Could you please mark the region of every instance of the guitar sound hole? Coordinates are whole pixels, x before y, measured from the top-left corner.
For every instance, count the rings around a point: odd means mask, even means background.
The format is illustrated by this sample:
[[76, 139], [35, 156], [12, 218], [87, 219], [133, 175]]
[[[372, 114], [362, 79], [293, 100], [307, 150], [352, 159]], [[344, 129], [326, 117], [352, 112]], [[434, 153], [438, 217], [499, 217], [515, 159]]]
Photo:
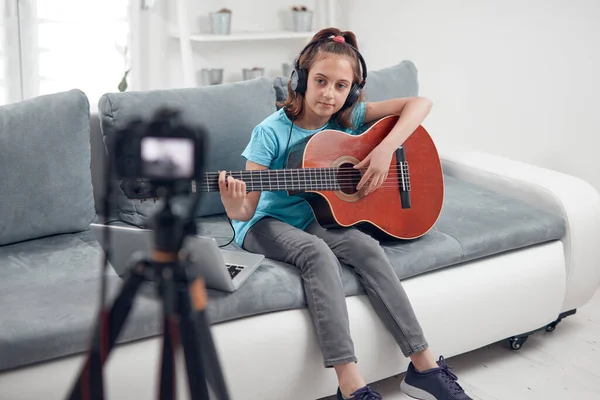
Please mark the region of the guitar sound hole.
[[342, 192], [349, 195], [357, 192], [356, 187], [360, 181], [361, 177], [360, 171], [353, 168], [354, 165], [349, 163], [345, 163], [340, 165], [337, 174], [337, 179], [340, 186]]

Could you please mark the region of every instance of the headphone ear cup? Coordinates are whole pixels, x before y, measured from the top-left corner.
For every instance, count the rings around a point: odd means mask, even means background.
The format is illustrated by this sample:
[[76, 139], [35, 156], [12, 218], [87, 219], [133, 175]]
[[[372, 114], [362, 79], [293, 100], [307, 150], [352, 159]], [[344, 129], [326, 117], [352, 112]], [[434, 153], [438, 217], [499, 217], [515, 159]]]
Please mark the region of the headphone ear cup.
[[303, 69], [296, 69], [292, 72], [291, 83], [291, 87], [296, 93], [301, 94], [305, 93], [307, 84], [306, 79], [306, 71]]
[[290, 85], [292, 90], [296, 91], [298, 84], [298, 73], [296, 69], [295, 68], [292, 72], [290, 79]]
[[354, 104], [359, 98], [361, 94], [361, 88], [358, 84], [354, 83], [351, 88], [345, 102], [343, 107], [344, 109], [352, 107]]

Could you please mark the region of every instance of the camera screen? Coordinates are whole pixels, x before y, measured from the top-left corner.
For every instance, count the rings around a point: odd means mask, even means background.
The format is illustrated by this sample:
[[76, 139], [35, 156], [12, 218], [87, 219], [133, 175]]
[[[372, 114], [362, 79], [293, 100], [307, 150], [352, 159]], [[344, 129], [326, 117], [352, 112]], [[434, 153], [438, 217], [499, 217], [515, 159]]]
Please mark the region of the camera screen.
[[143, 137], [141, 144], [142, 172], [145, 177], [152, 179], [191, 179], [194, 175], [194, 144], [191, 139], [181, 138]]

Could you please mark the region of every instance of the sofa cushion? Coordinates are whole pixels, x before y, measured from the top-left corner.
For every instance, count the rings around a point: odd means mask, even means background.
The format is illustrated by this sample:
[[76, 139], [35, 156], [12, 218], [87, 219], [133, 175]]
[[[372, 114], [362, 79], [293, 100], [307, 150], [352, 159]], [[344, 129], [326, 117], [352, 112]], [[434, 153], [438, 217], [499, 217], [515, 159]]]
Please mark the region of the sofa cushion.
[[537, 208], [532, 205], [513, 198], [507, 194], [499, 193], [460, 180], [454, 177], [445, 176], [446, 191], [443, 210], [435, 228], [459, 243], [462, 251], [461, 262], [468, 261], [553, 240], [561, 239], [566, 233], [566, 223], [562, 218]]
[[[464, 262], [562, 238], [566, 232], [566, 225], [563, 219], [505, 194], [489, 190], [444, 174], [445, 192], [442, 212], [432, 231], [445, 237], [444, 242], [428, 234], [416, 240], [404, 242], [389, 242], [383, 243], [385, 250], [401, 278], [406, 278], [452, 265], [460, 262]], [[448, 250], [445, 254], [440, 248]]]
[[[256, 79], [226, 84], [194, 88], [104, 94], [99, 101], [99, 106], [103, 135], [112, 135], [116, 130], [124, 128], [128, 122], [135, 118], [149, 119], [157, 109], [163, 106], [170, 106], [179, 109], [187, 123], [200, 124], [208, 130], [208, 149], [205, 155], [205, 164], [207, 171], [230, 170], [245, 169], [245, 161], [240, 155], [249, 140], [253, 128], [266, 117], [276, 110], [274, 87], [269, 79], [262, 77]], [[148, 217], [154, 214], [157, 205], [152, 201], [141, 201], [128, 199], [117, 186], [119, 193], [118, 199], [121, 220], [143, 227]], [[196, 215], [203, 216], [224, 213], [224, 208], [217, 193], [204, 195]]]
[[[442, 212], [433, 229], [420, 238], [408, 241], [388, 241], [381, 244], [399, 278], [405, 279], [468, 261], [525, 247], [561, 239], [567, 230], [563, 219], [507, 195], [486, 189], [444, 174], [445, 184], [445, 194]], [[268, 312], [307, 307], [299, 271], [291, 265], [265, 259], [255, 273], [233, 294], [210, 290], [209, 317], [213, 323]], [[225, 217], [214, 216], [200, 219], [198, 225], [198, 234], [214, 237], [221, 243], [226, 243], [230, 238], [231, 231]], [[344, 266], [342, 274], [346, 297], [365, 293], [356, 276], [348, 267]], [[229, 248], [240, 250], [237, 245], [233, 244]]]
[[[72, 235], [64, 235], [0, 247], [0, 304], [4, 305], [0, 318], [0, 371], [36, 362], [79, 352], [87, 349], [91, 326], [95, 321], [98, 287], [99, 246], [90, 237], [90, 231]], [[566, 226], [562, 219], [506, 195], [485, 189], [450, 176], [445, 176], [446, 191], [442, 213], [434, 228], [421, 238], [410, 241], [390, 241], [381, 244], [401, 280], [475, 259], [559, 239], [565, 234]], [[265, 259], [258, 268], [236, 292], [230, 293], [208, 289], [209, 299], [207, 313], [210, 323], [216, 323], [276, 311], [307, 308], [300, 272], [292, 265]], [[160, 333], [159, 318], [160, 309], [151, 291], [138, 297], [131, 317], [119, 341], [123, 342]], [[228, 243], [232, 230], [223, 214], [199, 218], [198, 234], [216, 238], [220, 244]], [[364, 290], [348, 266], [343, 265], [342, 276], [346, 296], [363, 294]], [[115, 294], [119, 280], [113, 271], [109, 277], [109, 298]], [[234, 241], [228, 248], [241, 251]]]
[[[91, 331], [96, 321], [98, 309], [100, 265], [102, 260], [100, 247], [89, 230], [80, 233], [59, 235], [0, 247], [0, 303], [3, 307], [0, 316], [0, 371], [81, 352], [89, 348]], [[138, 296], [126, 325], [117, 341], [121, 343], [155, 334], [160, 330], [159, 308], [154, 300]], [[120, 288], [120, 280], [111, 269], [107, 280], [108, 298], [112, 299]]]
[[0, 245], [56, 234], [83, 231], [94, 218], [94, 203], [91, 180], [90, 165], [89, 105], [85, 94], [78, 89], [65, 92], [42, 96], [17, 103], [0, 107], [0, 222]]
[[[369, 70], [367, 76], [367, 82], [364, 89], [365, 101], [380, 101], [397, 97], [406, 97], [417, 96], [419, 92], [418, 79], [418, 72], [414, 63], [408, 60], [404, 60], [393, 66], [371, 71]], [[273, 85], [275, 90], [277, 102], [283, 102], [288, 96], [288, 91], [287, 86], [289, 81], [289, 77], [280, 76], [273, 79]]]

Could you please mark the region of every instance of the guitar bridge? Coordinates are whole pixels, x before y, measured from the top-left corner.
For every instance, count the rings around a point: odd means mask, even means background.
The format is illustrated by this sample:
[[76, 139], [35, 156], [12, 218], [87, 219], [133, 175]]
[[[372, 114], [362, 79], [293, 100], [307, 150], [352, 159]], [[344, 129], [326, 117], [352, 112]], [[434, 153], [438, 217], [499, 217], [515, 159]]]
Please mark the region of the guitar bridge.
[[405, 155], [404, 147], [400, 146], [396, 151], [396, 159], [398, 175], [398, 186], [400, 194], [402, 208], [411, 208], [410, 195], [410, 176], [408, 166]]

